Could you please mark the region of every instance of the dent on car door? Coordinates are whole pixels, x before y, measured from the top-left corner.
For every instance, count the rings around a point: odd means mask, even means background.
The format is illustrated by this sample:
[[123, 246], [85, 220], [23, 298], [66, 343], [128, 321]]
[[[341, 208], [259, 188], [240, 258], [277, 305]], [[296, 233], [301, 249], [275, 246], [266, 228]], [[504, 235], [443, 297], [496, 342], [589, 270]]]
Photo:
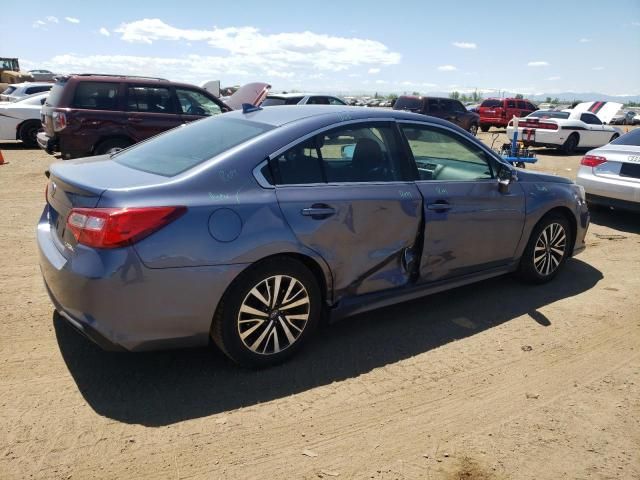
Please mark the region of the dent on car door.
[[401, 129], [407, 141], [418, 170], [419, 179], [416, 183], [424, 200], [424, 243], [420, 267], [420, 281], [433, 281], [467, 274], [504, 265], [512, 261], [522, 232], [525, 218], [525, 200], [523, 191], [517, 183], [513, 183], [509, 192], [505, 194], [499, 192], [495, 169], [497, 163], [483, 148], [453, 131], [445, 128], [418, 124], [403, 124]]
[[396, 127], [388, 123], [369, 123], [351, 124], [321, 133], [271, 158], [270, 164], [276, 180], [276, 194], [283, 214], [300, 243], [319, 254], [329, 266], [333, 276], [334, 301], [344, 296], [352, 296], [400, 287], [413, 281], [416, 275], [419, 246], [417, 242], [421, 228], [421, 196], [412, 178]]

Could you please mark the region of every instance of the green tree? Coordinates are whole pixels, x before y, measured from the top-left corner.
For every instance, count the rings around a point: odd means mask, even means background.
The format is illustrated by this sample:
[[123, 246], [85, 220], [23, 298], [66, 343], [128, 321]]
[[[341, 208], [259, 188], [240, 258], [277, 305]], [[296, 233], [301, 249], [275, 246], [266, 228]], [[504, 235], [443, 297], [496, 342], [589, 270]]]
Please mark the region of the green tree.
[[460, 99], [460, 93], [457, 91], [453, 91], [449, 93], [449, 98], [456, 99], [456, 100]]
[[522, 99], [525, 97], [521, 94], [517, 94], [515, 98], [518, 99]]
[[545, 102], [548, 103], [552, 103], [552, 98], [550, 97], [546, 97], [546, 98]]
[[413, 91], [412, 94], [414, 96], [419, 96], [421, 95], [420, 92], [416, 91]]

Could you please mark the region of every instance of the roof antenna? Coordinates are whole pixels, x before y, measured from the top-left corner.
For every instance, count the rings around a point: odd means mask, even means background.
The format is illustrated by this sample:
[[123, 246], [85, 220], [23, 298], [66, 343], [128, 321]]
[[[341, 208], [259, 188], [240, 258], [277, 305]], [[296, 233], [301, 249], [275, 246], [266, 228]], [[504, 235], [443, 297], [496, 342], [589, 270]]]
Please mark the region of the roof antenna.
[[263, 109], [261, 108], [263, 107], [256, 106], [249, 103], [244, 103], [242, 104], [242, 108], [243, 114], [245, 114], [255, 112]]

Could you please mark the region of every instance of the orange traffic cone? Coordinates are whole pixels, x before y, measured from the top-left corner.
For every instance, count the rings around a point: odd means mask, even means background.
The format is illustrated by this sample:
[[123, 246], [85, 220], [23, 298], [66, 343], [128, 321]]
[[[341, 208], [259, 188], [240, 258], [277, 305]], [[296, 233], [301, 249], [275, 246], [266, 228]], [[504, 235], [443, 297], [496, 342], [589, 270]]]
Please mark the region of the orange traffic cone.
[[0, 151], [0, 165], [6, 164], [5, 163], [5, 162], [1, 149]]

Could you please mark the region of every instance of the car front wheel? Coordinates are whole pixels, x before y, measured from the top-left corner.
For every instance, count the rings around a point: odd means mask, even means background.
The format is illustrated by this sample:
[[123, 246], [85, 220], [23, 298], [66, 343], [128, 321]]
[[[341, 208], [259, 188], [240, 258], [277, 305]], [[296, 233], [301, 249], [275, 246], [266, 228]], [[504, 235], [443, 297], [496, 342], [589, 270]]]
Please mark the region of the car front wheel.
[[211, 335], [217, 346], [229, 357], [238, 364], [252, 368], [265, 367], [279, 363], [293, 355], [310, 337], [318, 325], [321, 314], [321, 296], [317, 281], [314, 276], [305, 265], [291, 258], [279, 258], [264, 261], [240, 275], [225, 294], [217, 310], [212, 324]]
[[567, 220], [562, 214], [552, 213], [543, 218], [534, 229], [521, 259], [518, 273], [523, 280], [533, 283], [546, 283], [555, 277], [569, 256], [572, 243], [571, 231]]

